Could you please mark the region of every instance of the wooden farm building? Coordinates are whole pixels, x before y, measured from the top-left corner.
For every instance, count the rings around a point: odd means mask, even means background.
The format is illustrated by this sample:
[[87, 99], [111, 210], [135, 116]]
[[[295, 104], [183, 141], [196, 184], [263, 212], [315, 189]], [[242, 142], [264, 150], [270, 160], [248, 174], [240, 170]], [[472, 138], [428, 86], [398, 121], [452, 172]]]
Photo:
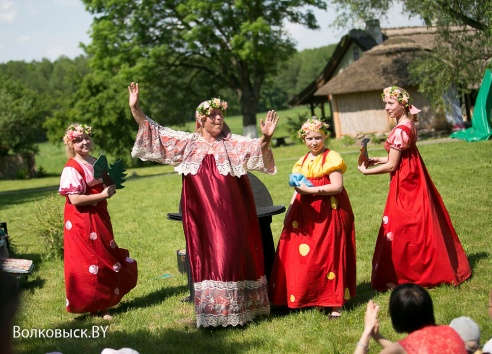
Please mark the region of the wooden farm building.
[[[431, 111], [430, 104], [418, 91], [418, 86], [411, 82], [408, 71], [408, 66], [421, 52], [432, 49], [435, 35], [433, 28], [421, 27], [412, 27], [388, 29], [380, 29], [376, 20], [376, 26], [368, 26], [365, 31], [360, 30], [350, 33], [357, 33], [358, 38], [365, 38], [364, 43], [349, 34], [342, 38], [334, 54], [319, 77], [315, 80], [304, 90], [290, 101], [291, 105], [309, 104], [313, 115], [314, 107], [321, 106], [321, 117], [326, 119], [324, 104], [328, 103], [333, 121], [329, 122], [333, 129], [334, 136], [338, 138], [344, 135], [355, 137], [360, 134], [375, 134], [389, 131], [394, 123], [387, 116], [382, 103], [381, 94], [384, 87], [396, 85], [407, 89], [413, 100], [414, 104], [422, 110], [419, 116], [418, 129], [440, 129], [446, 126], [446, 120], [444, 115]], [[360, 58], [355, 58], [353, 54], [356, 47], [360, 48]], [[336, 55], [339, 48], [341, 52]], [[352, 55], [352, 60], [347, 59]]]
[[413, 103], [423, 111], [419, 115], [419, 128], [434, 129], [444, 128], [446, 124], [445, 116], [431, 110], [429, 102], [417, 91], [418, 87], [409, 78], [408, 67], [421, 51], [431, 50], [434, 37], [434, 31], [425, 27], [416, 28], [392, 29], [384, 31], [387, 39], [382, 43], [369, 50], [358, 60], [315, 92], [315, 96], [326, 96], [331, 98], [335, 132], [336, 138], [346, 135], [355, 136], [359, 134], [380, 133], [390, 130], [395, 122], [388, 118], [383, 106], [381, 96], [382, 89], [388, 86], [396, 85], [405, 88], [413, 99]]
[[[314, 111], [318, 106], [321, 110], [321, 118], [327, 121], [327, 116], [325, 110], [325, 104], [328, 103], [327, 107], [330, 111], [330, 116], [333, 116], [327, 95], [315, 95], [316, 92], [331, 79], [348, 67], [360, 58], [364, 52], [381, 43], [383, 39], [379, 26], [379, 20], [368, 22], [366, 30], [353, 29], [341, 39], [320, 75], [298, 94], [291, 98], [289, 102], [290, 106], [309, 105], [311, 111], [311, 115], [315, 115]], [[328, 122], [333, 133], [334, 127], [333, 122]]]

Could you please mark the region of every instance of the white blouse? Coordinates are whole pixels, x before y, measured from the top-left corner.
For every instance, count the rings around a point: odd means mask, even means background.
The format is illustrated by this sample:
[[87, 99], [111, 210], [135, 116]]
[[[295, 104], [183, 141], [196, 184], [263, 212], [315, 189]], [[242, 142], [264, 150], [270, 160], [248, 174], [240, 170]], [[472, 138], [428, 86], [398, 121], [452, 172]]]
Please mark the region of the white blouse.
[[251, 139], [240, 135], [232, 134], [226, 137], [222, 135], [213, 143], [206, 142], [200, 134], [178, 131], [159, 125], [147, 116], [145, 122], [139, 129], [132, 152], [132, 157], [147, 161], [151, 161], [174, 166], [177, 173], [186, 175], [190, 173], [195, 176], [204, 157], [208, 154], [214, 155], [219, 174], [226, 175], [231, 174], [232, 176], [239, 177], [246, 174], [248, 169], [271, 174], [277, 173], [271, 146], [263, 156], [262, 152], [260, 138]]

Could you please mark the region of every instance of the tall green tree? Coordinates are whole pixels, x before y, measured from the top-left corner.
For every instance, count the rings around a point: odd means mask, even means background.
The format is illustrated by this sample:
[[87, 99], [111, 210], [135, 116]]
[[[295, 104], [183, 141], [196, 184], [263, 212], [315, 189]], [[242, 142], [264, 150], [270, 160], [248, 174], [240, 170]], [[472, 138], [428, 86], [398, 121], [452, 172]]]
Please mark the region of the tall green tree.
[[337, 45], [332, 43], [331, 45], [321, 47], [313, 49], [306, 49], [295, 54], [289, 60], [282, 64], [280, 70], [274, 78], [266, 81], [261, 93], [260, 108], [263, 111], [273, 107], [277, 109], [287, 109], [289, 100], [304, 89], [319, 76], [326, 65]]
[[424, 53], [414, 61], [410, 68], [410, 72], [415, 82], [419, 84], [420, 90], [438, 107], [443, 107], [442, 95], [451, 86], [457, 87], [461, 93], [468, 93], [479, 85], [486, 69], [492, 67], [492, 30], [491, 26], [492, 14], [492, 0], [403, 0], [399, 1], [391, 0], [331, 0], [332, 4], [336, 7], [340, 15], [337, 20], [338, 25], [353, 23], [356, 19], [364, 20], [378, 18], [382, 15], [391, 16], [388, 12], [389, 7], [396, 3], [402, 3], [404, 14], [421, 16], [427, 25], [436, 28], [436, 35], [435, 46], [431, 52]]
[[39, 118], [44, 112], [38, 108], [38, 102], [35, 92], [24, 87], [20, 82], [11, 80], [1, 76], [0, 77], [0, 156], [12, 154], [22, 154], [27, 158], [28, 164], [28, 173], [30, 177], [34, 177], [35, 173], [35, 155], [38, 150], [36, 143], [36, 139], [41, 130], [41, 121]]
[[[311, 8], [326, 9], [326, 1], [318, 0], [147, 0], [140, 1], [127, 0], [83, 0], [87, 8], [95, 17], [92, 27], [92, 43], [85, 48], [91, 59], [92, 69], [108, 72], [121, 77], [134, 75], [134, 79], [150, 79], [140, 83], [146, 85], [149, 92], [147, 100], [157, 114], [175, 116], [179, 108], [181, 116], [190, 117], [200, 101], [217, 95], [221, 87], [237, 94], [244, 125], [256, 133], [256, 116], [261, 89], [267, 78], [276, 74], [280, 64], [288, 59], [295, 51], [295, 44], [284, 28], [285, 21], [300, 24], [312, 29], [319, 28]], [[199, 99], [193, 98], [194, 93], [202, 95]], [[160, 99], [160, 106], [151, 102]]]

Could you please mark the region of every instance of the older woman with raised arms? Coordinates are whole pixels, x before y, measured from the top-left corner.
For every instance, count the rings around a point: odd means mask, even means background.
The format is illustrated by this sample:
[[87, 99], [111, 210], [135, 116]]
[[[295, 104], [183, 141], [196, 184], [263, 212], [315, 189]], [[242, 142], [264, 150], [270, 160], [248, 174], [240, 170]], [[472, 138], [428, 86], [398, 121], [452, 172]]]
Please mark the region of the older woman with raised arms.
[[224, 121], [224, 114], [227, 109], [227, 102], [217, 98], [200, 103], [196, 110], [196, 131], [192, 133], [174, 130], [160, 125], [148, 118], [138, 105], [139, 91], [138, 84], [132, 83], [129, 87], [129, 104], [134, 118], [140, 127], [131, 156], [174, 166], [176, 172], [182, 175], [182, 189], [181, 204], [184, 231], [195, 293], [194, 298], [197, 327], [241, 325], [253, 320], [256, 316], [269, 314], [270, 310], [264, 266], [261, 236], [253, 195], [247, 175], [247, 169], [272, 174], [277, 173], [270, 143], [278, 121], [275, 111], [269, 111], [265, 119], [260, 121], [261, 138], [251, 139], [231, 133]]

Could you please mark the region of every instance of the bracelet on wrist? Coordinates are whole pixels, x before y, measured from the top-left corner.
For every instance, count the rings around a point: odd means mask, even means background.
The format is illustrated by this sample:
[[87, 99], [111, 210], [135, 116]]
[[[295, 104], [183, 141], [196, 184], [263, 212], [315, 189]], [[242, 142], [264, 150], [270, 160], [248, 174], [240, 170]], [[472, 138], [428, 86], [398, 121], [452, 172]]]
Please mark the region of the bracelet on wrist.
[[368, 352], [369, 350], [369, 345], [367, 345], [361, 342], [357, 342], [357, 344], [356, 345], [361, 347], [365, 350], [364, 351]]

